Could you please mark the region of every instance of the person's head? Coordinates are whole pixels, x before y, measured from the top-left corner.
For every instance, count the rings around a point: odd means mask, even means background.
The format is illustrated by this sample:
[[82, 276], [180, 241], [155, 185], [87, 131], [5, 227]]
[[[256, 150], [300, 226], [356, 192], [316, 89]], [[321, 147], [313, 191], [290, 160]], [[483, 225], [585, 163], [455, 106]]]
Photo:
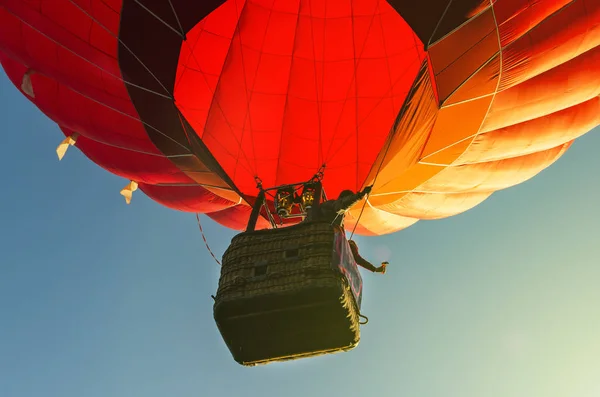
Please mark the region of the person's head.
[[351, 190], [343, 190], [340, 194], [338, 198], [339, 199], [341, 199], [345, 197], [353, 195], [355, 193]]

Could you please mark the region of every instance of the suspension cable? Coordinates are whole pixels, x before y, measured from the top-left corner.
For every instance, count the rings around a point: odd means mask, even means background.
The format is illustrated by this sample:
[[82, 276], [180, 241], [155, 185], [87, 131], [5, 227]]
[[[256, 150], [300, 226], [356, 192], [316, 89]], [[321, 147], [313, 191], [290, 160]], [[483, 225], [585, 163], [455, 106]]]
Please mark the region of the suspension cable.
[[[392, 140], [390, 136], [390, 138], [385, 151], [378, 168], [371, 186], [374, 187], [376, 181], [387, 156], [389, 149], [391, 146]], [[352, 232], [350, 236], [350, 239], [352, 239], [364, 211], [366, 205], [368, 201], [369, 196], [371, 192], [369, 192], [366, 197], [356, 222], [353, 228]]]
[[215, 261], [219, 266], [221, 266], [221, 262], [220, 262], [212, 251], [208, 243], [200, 221], [199, 215], [200, 214], [196, 213], [196, 217], [198, 226], [202, 236], [204, 242], [207, 249]]

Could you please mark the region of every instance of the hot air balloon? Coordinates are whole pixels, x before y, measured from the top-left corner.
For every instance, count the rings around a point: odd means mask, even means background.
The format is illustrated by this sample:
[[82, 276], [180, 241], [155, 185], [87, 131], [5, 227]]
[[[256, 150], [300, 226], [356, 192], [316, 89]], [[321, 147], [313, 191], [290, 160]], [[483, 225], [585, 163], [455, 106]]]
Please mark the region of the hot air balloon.
[[[348, 211], [346, 222], [360, 235], [381, 235], [396, 232], [422, 219], [437, 219], [459, 214], [479, 204], [496, 191], [522, 183], [554, 163], [578, 137], [600, 124], [600, 2], [595, 0], [351, 0], [4, 0], [0, 1], [0, 59], [5, 72], [22, 93], [61, 128], [65, 137], [56, 150], [60, 158], [74, 145], [93, 162], [126, 180], [122, 194], [129, 203], [138, 189], [157, 202], [175, 210], [203, 213], [227, 228], [243, 230], [256, 221], [256, 234], [280, 225], [277, 231], [306, 226], [283, 198], [294, 189], [302, 192], [309, 182], [320, 189], [316, 200], [373, 185], [371, 195]], [[276, 187], [272, 197], [264, 192]]]

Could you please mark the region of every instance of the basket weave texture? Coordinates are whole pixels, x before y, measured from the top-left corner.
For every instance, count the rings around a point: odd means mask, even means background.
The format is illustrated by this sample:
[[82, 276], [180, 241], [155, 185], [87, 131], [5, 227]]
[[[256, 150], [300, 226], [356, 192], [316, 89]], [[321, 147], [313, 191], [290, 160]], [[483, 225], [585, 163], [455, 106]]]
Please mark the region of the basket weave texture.
[[235, 360], [244, 365], [253, 365], [349, 350], [355, 347], [360, 340], [359, 313], [347, 280], [339, 271], [331, 266], [334, 250], [334, 228], [326, 223], [302, 223], [291, 227], [242, 233], [234, 237], [223, 257], [221, 274], [214, 306], [214, 316], [220, 331]]

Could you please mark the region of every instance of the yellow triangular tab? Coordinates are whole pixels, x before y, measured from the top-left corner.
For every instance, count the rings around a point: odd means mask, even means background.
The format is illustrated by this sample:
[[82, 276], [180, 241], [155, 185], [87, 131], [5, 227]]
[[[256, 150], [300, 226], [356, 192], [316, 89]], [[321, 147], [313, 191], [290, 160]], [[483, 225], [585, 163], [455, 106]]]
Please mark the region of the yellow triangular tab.
[[28, 69], [24, 75], [22, 79], [22, 81], [21, 88], [24, 93], [33, 98], [35, 98], [35, 96], [33, 88], [31, 79], [31, 75], [34, 71], [32, 69]]
[[138, 189], [138, 185], [135, 181], [131, 181], [126, 187], [121, 190], [120, 194], [124, 196], [127, 204], [130, 204], [131, 202], [133, 192]]
[[73, 146], [76, 142], [78, 137], [78, 133], [75, 133], [70, 136], [64, 139], [59, 146], [58, 146], [56, 150], [59, 160], [63, 160], [62, 159], [66, 153], [69, 146]]

